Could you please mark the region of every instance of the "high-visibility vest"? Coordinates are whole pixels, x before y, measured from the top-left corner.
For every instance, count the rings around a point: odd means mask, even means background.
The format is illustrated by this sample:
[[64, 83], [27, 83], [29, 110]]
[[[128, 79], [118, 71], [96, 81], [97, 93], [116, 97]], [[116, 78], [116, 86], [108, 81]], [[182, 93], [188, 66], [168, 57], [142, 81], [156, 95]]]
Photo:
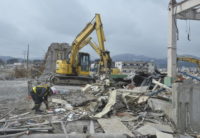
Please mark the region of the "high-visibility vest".
[[42, 87], [47, 89], [48, 85], [40, 85], [36, 86], [32, 88], [34, 93], [38, 92], [37, 91], [37, 87]]

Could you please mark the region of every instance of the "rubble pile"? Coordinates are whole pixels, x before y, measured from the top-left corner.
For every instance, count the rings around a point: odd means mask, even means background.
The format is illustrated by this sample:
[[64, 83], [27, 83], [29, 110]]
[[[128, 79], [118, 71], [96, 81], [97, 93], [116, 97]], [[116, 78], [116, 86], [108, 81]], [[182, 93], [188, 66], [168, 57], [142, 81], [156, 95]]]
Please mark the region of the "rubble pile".
[[[44, 70], [40, 77], [38, 78], [34, 78], [37, 80], [32, 80], [34, 84], [35, 83], [45, 83], [50, 81], [52, 76], [53, 76], [56, 71], [56, 62], [57, 60], [61, 60], [66, 59], [66, 58], [69, 54], [71, 49], [69, 48], [71, 48], [69, 44], [67, 43], [51, 43], [51, 45], [49, 46], [47, 51], [45, 55], [44, 62]], [[37, 82], [34, 82], [35, 81]]]
[[44, 73], [48, 73], [55, 72], [56, 68], [56, 60], [61, 60], [66, 58], [70, 51], [70, 45], [67, 43], [52, 43], [49, 47], [46, 53], [45, 58], [45, 68]]
[[[57, 94], [53, 95], [49, 100], [51, 109], [39, 115], [35, 115], [33, 111], [28, 110], [27, 112], [16, 112], [14, 110], [4, 110], [0, 115], [0, 134], [3, 136], [13, 136], [35, 134], [39, 133], [42, 134], [46, 133], [72, 135], [77, 135], [81, 134], [93, 136], [99, 134], [99, 135], [104, 134], [121, 135], [125, 137], [155, 137], [159, 138], [180, 136], [176, 129], [174, 124], [168, 116], [167, 111], [166, 111], [171, 104], [171, 95], [172, 89], [162, 83], [164, 74], [153, 74], [144, 78], [140, 86], [134, 86], [134, 81], [122, 88], [116, 87], [112, 80], [106, 79], [100, 80], [95, 83], [80, 87], [75, 88], [67, 86], [54, 86]], [[164, 106], [166, 110], [162, 110]]]

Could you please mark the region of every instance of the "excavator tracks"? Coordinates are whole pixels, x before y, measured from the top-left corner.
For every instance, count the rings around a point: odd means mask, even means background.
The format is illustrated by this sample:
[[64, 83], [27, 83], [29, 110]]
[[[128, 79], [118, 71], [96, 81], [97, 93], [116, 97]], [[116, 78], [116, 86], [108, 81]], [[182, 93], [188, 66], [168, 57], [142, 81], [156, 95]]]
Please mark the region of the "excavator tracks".
[[51, 84], [58, 85], [83, 85], [87, 84], [92, 83], [95, 81], [94, 78], [90, 77], [80, 76], [69, 76], [59, 75], [55, 74], [57, 75], [52, 75], [50, 79]]

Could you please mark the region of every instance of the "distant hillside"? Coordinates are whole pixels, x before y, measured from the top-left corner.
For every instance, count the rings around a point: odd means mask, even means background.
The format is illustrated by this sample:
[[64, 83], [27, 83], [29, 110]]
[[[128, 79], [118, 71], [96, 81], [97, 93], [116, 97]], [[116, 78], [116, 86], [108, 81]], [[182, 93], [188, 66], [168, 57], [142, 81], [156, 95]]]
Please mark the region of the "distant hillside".
[[4, 61], [5, 62], [6, 62], [11, 59], [16, 59], [20, 62], [21, 62], [25, 59], [19, 58], [8, 56], [0, 56], [0, 59]]
[[[142, 55], [126, 54], [121, 54], [119, 55], [113, 56], [112, 59], [114, 61], [152, 61], [156, 63], [157, 67], [162, 68], [166, 68], [167, 66], [167, 58], [160, 59], [149, 57]], [[178, 64], [179, 66], [192, 67], [196, 67], [196, 65], [191, 63], [183, 62], [179, 62]], [[200, 59], [200, 57], [198, 57], [190, 55], [179, 55], [182, 56], [186, 56], [195, 58]]]
[[161, 59], [153, 58], [142, 55], [126, 54], [121, 54], [119, 55], [113, 56], [112, 59], [114, 61], [150, 61], [155, 62], [158, 67], [161, 68], [165, 68], [167, 64], [167, 59]]
[[112, 58], [113, 61], [147, 61], [154, 60], [154, 58], [147, 57], [142, 55], [127, 54], [122, 54], [114, 56]]
[[8, 60], [14, 58], [10, 56], [0, 56], [0, 59], [4, 61], [5, 62]]

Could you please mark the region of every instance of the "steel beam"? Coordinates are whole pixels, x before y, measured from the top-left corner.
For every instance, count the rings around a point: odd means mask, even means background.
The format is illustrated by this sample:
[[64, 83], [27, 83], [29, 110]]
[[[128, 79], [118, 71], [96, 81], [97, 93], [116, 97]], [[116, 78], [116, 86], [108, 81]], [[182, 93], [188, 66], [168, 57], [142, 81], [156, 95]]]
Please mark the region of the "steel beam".
[[176, 0], [170, 0], [169, 9], [169, 21], [168, 46], [168, 61], [167, 65], [168, 77], [170, 77], [175, 80], [177, 72], [176, 67], [177, 69], [176, 56], [177, 58], [176, 51], [176, 43], [177, 45], [176, 38], [176, 28], [177, 24], [176, 23], [176, 19], [191, 20], [200, 20], [200, 15], [199, 10], [200, 4], [200, 0], [185, 0], [181, 2], [177, 3], [176, 4]]
[[179, 14], [176, 15], [176, 19], [187, 20], [200, 20], [200, 13], [196, 12], [196, 10], [190, 10], [186, 12], [183, 12]]
[[199, 6], [200, 6], [200, 0], [185, 0], [185, 1], [178, 3], [175, 5], [174, 6], [174, 10], [175, 8], [174, 13], [174, 14], [178, 14], [186, 11], [196, 7]]

